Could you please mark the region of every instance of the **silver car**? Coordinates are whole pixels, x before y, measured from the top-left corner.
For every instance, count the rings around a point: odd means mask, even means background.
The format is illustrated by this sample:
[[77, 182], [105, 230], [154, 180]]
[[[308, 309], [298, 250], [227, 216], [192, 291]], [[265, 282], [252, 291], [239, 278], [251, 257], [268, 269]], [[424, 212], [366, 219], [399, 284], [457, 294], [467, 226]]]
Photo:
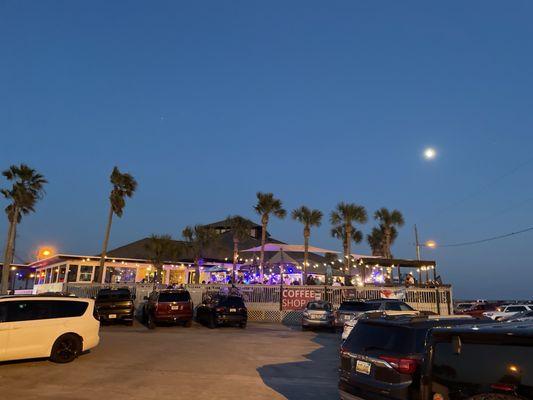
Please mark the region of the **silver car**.
[[306, 330], [310, 328], [314, 328], [319, 327], [333, 329], [335, 328], [335, 317], [333, 312], [333, 308], [331, 303], [324, 301], [312, 301], [307, 304], [302, 316], [302, 330]]

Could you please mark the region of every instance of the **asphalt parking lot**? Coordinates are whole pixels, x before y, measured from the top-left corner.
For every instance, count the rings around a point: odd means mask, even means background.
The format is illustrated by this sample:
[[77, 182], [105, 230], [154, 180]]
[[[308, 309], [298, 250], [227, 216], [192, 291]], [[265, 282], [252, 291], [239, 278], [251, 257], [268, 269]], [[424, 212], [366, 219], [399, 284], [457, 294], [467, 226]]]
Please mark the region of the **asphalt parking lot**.
[[0, 364], [0, 397], [7, 399], [89, 399], [93, 400], [144, 399], [309, 399], [338, 399], [336, 386], [337, 378], [339, 335], [327, 332], [303, 332], [298, 329], [276, 324], [250, 323], [245, 330], [230, 327], [211, 330], [194, 323], [191, 328], [177, 327], [159, 327], [152, 331], [137, 323], [133, 327], [119, 326], [102, 327], [100, 345], [89, 353], [81, 356], [71, 364], [61, 365], [42, 360]]

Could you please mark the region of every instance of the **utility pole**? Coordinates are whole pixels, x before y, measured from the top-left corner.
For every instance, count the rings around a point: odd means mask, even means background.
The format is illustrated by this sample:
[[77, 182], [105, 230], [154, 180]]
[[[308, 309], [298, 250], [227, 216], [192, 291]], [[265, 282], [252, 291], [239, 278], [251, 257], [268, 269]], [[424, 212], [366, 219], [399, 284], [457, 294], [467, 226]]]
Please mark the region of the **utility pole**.
[[[414, 228], [415, 240], [416, 252], [416, 256], [418, 261], [422, 260], [421, 259], [420, 252], [420, 246], [418, 234], [417, 226], [415, 223]], [[419, 266], [418, 271], [418, 276], [419, 284], [421, 284], [422, 280], [422, 273]]]

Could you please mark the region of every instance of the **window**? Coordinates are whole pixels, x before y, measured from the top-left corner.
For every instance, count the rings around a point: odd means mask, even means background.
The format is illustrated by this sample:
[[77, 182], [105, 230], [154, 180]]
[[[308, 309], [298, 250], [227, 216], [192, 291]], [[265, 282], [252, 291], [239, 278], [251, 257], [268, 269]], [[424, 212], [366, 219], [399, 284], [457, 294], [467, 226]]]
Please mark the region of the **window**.
[[58, 282], [62, 282], [61, 283], [65, 281], [66, 271], [66, 265], [62, 265], [59, 267]]
[[98, 292], [97, 296], [97, 300], [101, 301], [118, 300], [131, 300], [131, 294], [129, 290], [127, 289], [103, 289]]
[[70, 265], [69, 267], [69, 271], [67, 277], [67, 282], [76, 282], [77, 279], [78, 267], [77, 265]]
[[345, 347], [351, 352], [356, 353], [365, 354], [368, 349], [372, 349], [390, 351], [395, 353], [406, 354], [418, 352], [422, 352], [424, 347], [425, 338], [428, 328], [420, 328], [418, 329], [399, 326], [385, 325], [359, 322], [355, 327], [345, 343]]
[[135, 283], [136, 268], [120, 267], [106, 267], [105, 283], [115, 283], [128, 282]]
[[24, 301], [12, 301], [4, 303], [6, 306], [6, 322], [14, 322], [45, 319], [58, 318], [78, 317], [84, 314], [88, 306], [87, 302], [80, 301], [42, 300], [28, 300]]
[[229, 297], [224, 297], [220, 298], [219, 304], [220, 306], [231, 307], [245, 307], [244, 304], [243, 299], [239, 297], [235, 296], [231, 296]]
[[414, 311], [411, 307], [406, 304], [402, 302], [386, 302], [385, 305], [385, 310], [398, 311]]
[[340, 307], [338, 311], [350, 311], [363, 312], [367, 311], [378, 310], [380, 307], [380, 303], [372, 303], [358, 302], [353, 301], [349, 302], [343, 302]]
[[57, 281], [58, 274], [59, 272], [59, 268], [57, 267], [53, 268], [52, 269], [52, 278], [51, 283], [56, 283]]
[[80, 268], [80, 272], [79, 281], [82, 282], [91, 282], [92, 278], [92, 274], [93, 268], [92, 266], [81, 266]]
[[524, 306], [511, 306], [506, 308], [505, 312], [517, 312], [526, 311], [526, 307]]
[[322, 302], [309, 302], [306, 308], [309, 310], [320, 310], [331, 311], [331, 304]]
[[51, 270], [52, 272], [51, 268], [47, 268], [46, 271], [46, 275], [45, 282], [46, 284], [50, 283], [51, 277]]
[[182, 302], [189, 301], [190, 297], [189, 292], [185, 291], [181, 292], [161, 292], [159, 295], [158, 301], [161, 302]]

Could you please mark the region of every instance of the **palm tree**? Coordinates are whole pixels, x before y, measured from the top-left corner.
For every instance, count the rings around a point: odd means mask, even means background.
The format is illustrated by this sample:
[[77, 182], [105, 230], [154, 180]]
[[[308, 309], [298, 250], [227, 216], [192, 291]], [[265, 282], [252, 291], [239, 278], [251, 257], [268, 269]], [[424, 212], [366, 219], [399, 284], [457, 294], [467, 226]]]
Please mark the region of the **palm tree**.
[[137, 183], [133, 176], [128, 173], [121, 173], [117, 167], [115, 166], [110, 177], [110, 181], [113, 187], [109, 195], [110, 205], [108, 219], [99, 265], [100, 265], [97, 278], [98, 282], [101, 282], [104, 270], [104, 266], [112, 222], [114, 213], [118, 218], [122, 217], [126, 202], [126, 197], [131, 198], [133, 195], [137, 187]]
[[239, 252], [239, 243], [249, 237], [251, 230], [252, 226], [251, 221], [239, 215], [229, 216], [226, 221], [232, 233], [233, 243], [233, 263], [232, 278], [232, 282], [235, 283], [236, 277], [236, 267], [238, 262]]
[[155, 284], [162, 283], [162, 274], [163, 270], [162, 268], [165, 261], [172, 261], [177, 258], [179, 251], [178, 245], [172, 239], [170, 235], [158, 235], [152, 234], [145, 245], [145, 249], [148, 254], [148, 258], [154, 266], [156, 271], [155, 278]]
[[386, 208], [381, 208], [374, 213], [374, 219], [380, 222], [380, 227], [383, 232], [383, 248], [382, 253], [385, 258], [392, 258], [391, 248], [393, 241], [393, 230], [404, 225], [404, 220], [403, 216], [400, 211], [396, 210], [390, 211]]
[[200, 262], [207, 248], [217, 244], [218, 235], [214, 229], [200, 225], [195, 225], [194, 227], [188, 226], [182, 230], [182, 235], [185, 241], [186, 249], [192, 257], [195, 268], [195, 284], [200, 283]]
[[292, 211], [291, 215], [294, 220], [296, 220], [304, 225], [303, 233], [304, 239], [304, 267], [303, 272], [302, 283], [305, 283], [307, 278], [308, 256], [309, 240], [312, 226], [320, 226], [323, 214], [320, 210], [315, 209], [311, 210], [305, 206], [301, 206], [301, 207]]
[[[356, 204], [340, 202], [336, 207], [335, 210], [330, 213], [330, 223], [336, 228], [341, 225], [342, 229], [341, 233], [343, 233], [345, 238], [344, 243], [345, 244], [344, 251], [345, 260], [344, 261], [346, 270], [347, 270], [349, 274], [351, 263], [351, 243], [353, 239], [352, 233], [356, 227], [353, 226], [353, 222], [363, 224], [367, 222], [367, 213], [364, 207]], [[362, 239], [362, 235], [357, 237], [360, 242]]]
[[45, 178], [35, 170], [24, 164], [20, 164], [19, 166], [13, 165], [1, 173], [8, 181], [12, 181], [12, 185], [10, 189], [2, 189], [0, 192], [10, 203], [5, 209], [9, 223], [8, 233], [5, 247], [0, 294], [6, 294], [8, 290], [9, 273], [11, 264], [12, 264], [15, 250], [15, 242], [17, 225], [21, 222], [23, 215], [27, 215], [35, 211], [34, 207], [44, 194], [44, 185], [48, 182]]
[[[367, 241], [372, 251], [372, 256], [377, 256], [384, 257], [384, 230], [382, 224], [378, 227], [373, 227], [371, 234], [367, 235]], [[391, 229], [391, 243], [395, 243], [394, 242], [398, 235], [397, 229], [393, 226]]]
[[269, 220], [270, 214], [272, 214], [278, 218], [283, 219], [286, 215], [286, 211], [282, 205], [282, 201], [274, 197], [273, 193], [267, 193], [257, 192], [256, 196], [257, 198], [257, 202], [253, 209], [261, 216], [262, 231], [261, 236], [260, 264], [260, 275], [262, 281], [264, 266], [264, 251], [266, 240], [267, 228]]

